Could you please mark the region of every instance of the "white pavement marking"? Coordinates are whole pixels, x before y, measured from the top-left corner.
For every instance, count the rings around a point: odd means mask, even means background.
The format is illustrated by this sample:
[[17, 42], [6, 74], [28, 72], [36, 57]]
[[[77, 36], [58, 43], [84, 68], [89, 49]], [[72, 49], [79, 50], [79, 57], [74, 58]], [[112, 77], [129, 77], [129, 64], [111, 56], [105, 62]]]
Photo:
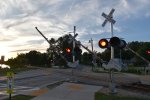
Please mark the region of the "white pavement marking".
[[31, 100], [94, 100], [94, 96], [95, 92], [96, 92], [102, 88], [102, 86], [98, 86], [86, 85], [82, 84], [68, 83], [63, 83], [63, 84], [59, 86], [54, 89], [47, 92], [47, 93], [34, 98]]

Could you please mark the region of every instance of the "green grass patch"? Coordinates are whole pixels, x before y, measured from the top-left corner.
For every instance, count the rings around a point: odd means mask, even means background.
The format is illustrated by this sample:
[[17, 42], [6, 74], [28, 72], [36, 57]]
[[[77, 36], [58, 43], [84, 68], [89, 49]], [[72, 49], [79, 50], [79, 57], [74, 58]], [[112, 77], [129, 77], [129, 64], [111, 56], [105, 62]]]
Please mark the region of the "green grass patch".
[[96, 92], [95, 95], [95, 100], [150, 100], [145, 98], [131, 97], [124, 97], [116, 96], [109, 94], [111, 95], [107, 95], [102, 93]]
[[[13, 100], [30, 100], [35, 97], [33, 96], [21, 95], [17, 95], [15, 96], [14, 96], [10, 99]], [[9, 98], [5, 99], [3, 100], [9, 100]]]

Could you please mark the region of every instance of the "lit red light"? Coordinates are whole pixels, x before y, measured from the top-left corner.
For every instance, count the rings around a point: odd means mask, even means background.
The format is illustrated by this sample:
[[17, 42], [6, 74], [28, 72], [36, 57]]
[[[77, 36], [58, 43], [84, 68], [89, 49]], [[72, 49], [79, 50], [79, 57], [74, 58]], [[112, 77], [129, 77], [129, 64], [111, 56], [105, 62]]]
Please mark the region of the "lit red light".
[[150, 54], [150, 50], [148, 50], [147, 53]]
[[71, 52], [71, 49], [70, 48], [66, 48], [66, 52], [69, 53]]
[[105, 41], [101, 41], [100, 43], [102, 46], [106, 46], [106, 42]]
[[101, 39], [99, 42], [99, 46], [102, 48], [107, 48], [108, 44], [108, 41], [105, 39]]

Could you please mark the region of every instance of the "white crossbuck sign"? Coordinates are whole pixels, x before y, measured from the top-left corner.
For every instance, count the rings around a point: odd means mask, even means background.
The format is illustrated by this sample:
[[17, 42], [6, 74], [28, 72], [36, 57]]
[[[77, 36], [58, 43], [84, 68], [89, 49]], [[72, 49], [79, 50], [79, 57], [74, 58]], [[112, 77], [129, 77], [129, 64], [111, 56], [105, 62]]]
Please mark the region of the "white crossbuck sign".
[[109, 14], [109, 15], [104, 14], [106, 13], [102, 13], [102, 15], [105, 19], [106, 18], [102, 25], [104, 27], [108, 21], [112, 23], [113, 24], [116, 22], [113, 18], [112, 14], [114, 13], [115, 9], [112, 9]]

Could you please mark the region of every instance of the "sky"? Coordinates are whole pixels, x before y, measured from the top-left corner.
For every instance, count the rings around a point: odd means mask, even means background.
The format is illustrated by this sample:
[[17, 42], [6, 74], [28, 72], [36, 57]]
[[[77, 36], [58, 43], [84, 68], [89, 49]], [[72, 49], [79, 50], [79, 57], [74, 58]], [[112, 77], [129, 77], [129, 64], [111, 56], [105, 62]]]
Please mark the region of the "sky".
[[150, 4], [149, 0], [1, 0], [0, 7], [0, 56], [4, 55], [6, 59], [14, 57], [18, 54], [27, 52], [31, 50], [35, 50], [45, 52], [49, 45], [40, 34], [36, 31], [35, 27], [37, 27], [48, 39], [53, 38], [57, 39], [59, 37], [69, 33], [69, 32], [73, 32], [73, 27], [76, 26], [76, 32], [78, 33], [77, 40], [81, 41], [81, 43], [91, 49], [89, 41], [92, 38], [94, 42], [94, 50], [100, 52], [103, 50], [98, 47], [98, 41], [103, 38], [111, 38], [110, 23], [108, 22], [105, 27], [102, 27], [102, 24], [105, 19], [102, 15], [102, 13], [109, 14], [110, 10], [114, 7], [115, 11], [113, 14], [113, 18], [116, 22], [114, 25], [114, 36], [118, 36], [128, 42], [135, 41], [143, 41], [150, 42]]

